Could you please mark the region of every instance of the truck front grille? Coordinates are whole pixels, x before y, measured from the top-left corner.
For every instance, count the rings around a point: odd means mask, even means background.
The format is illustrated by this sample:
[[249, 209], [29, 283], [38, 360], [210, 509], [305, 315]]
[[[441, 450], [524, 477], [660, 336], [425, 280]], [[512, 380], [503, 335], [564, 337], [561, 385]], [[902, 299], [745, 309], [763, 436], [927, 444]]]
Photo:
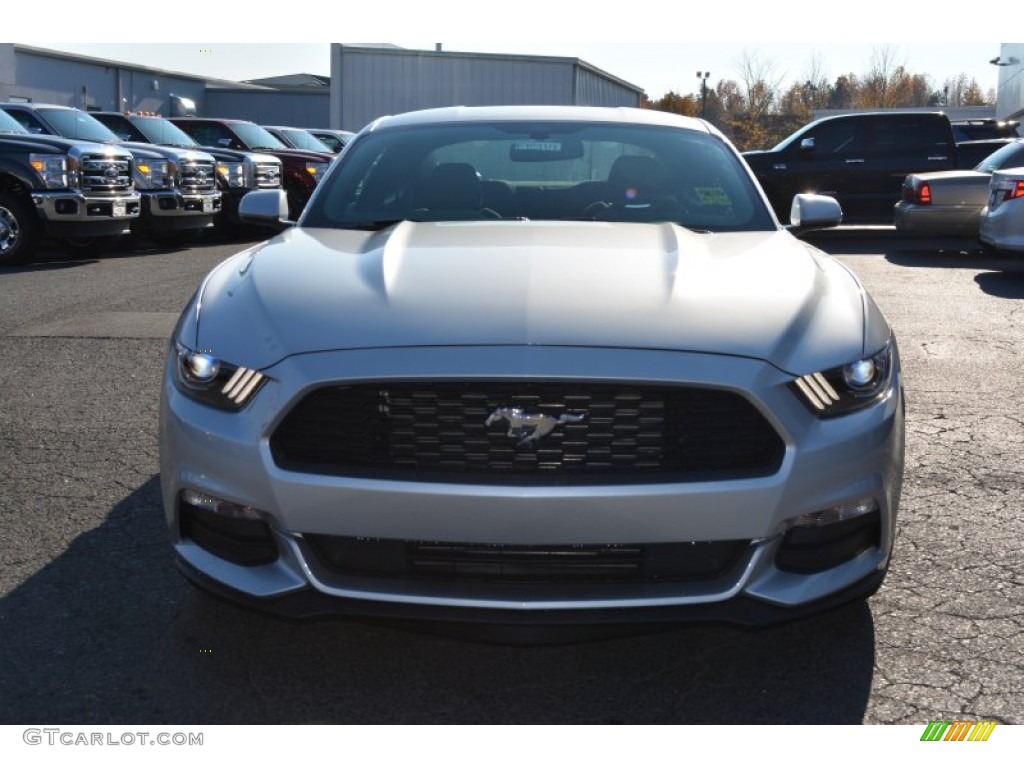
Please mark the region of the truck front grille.
[[84, 194], [104, 194], [124, 192], [129, 192], [133, 190], [132, 172], [132, 159], [124, 157], [95, 154], [86, 154], [81, 157], [81, 188]]
[[255, 183], [257, 188], [265, 189], [278, 188], [281, 186], [281, 167], [277, 164], [271, 164], [257, 163], [255, 167]]
[[216, 190], [216, 175], [213, 161], [185, 161], [180, 165], [181, 185], [181, 191], [187, 194], [198, 194], [211, 193]]
[[[271, 449], [275, 462], [283, 468], [307, 473], [417, 481], [536, 485], [607, 484], [696, 481], [767, 476], [777, 472], [786, 447], [777, 432], [747, 399], [731, 391], [682, 386], [468, 381], [464, 383], [441, 382], [368, 384], [323, 387], [310, 393], [293, 408], [271, 436]], [[540, 424], [541, 436], [531, 424]]]

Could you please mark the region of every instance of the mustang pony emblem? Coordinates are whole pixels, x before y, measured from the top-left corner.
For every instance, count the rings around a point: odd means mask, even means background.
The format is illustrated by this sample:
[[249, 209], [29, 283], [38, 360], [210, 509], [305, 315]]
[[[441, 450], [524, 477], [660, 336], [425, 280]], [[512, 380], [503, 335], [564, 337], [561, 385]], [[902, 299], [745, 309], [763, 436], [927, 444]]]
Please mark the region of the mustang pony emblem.
[[486, 419], [485, 426], [489, 426], [504, 418], [509, 424], [507, 436], [518, 439], [517, 446], [521, 447], [535, 444], [543, 437], [548, 434], [558, 425], [568, 423], [579, 423], [585, 418], [585, 414], [563, 414], [557, 418], [543, 414], [527, 414], [521, 408], [504, 407], [496, 410]]

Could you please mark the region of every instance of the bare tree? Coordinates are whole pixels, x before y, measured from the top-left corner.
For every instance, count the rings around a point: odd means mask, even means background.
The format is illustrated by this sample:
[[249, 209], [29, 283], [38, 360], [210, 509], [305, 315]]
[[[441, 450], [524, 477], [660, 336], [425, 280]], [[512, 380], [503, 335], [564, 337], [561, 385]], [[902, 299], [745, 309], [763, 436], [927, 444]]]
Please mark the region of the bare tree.
[[860, 106], [882, 108], [893, 106], [893, 99], [892, 86], [894, 77], [905, 71], [905, 65], [898, 62], [898, 49], [888, 44], [874, 47], [871, 57], [868, 74], [862, 84], [859, 101]]
[[825, 107], [828, 102], [830, 87], [828, 73], [820, 54], [816, 51], [809, 60], [804, 71], [802, 93], [807, 110], [811, 111]]
[[754, 120], [770, 112], [778, 97], [783, 77], [776, 74], [776, 65], [773, 61], [761, 59], [757, 53], [745, 48], [737, 64], [747, 114]]

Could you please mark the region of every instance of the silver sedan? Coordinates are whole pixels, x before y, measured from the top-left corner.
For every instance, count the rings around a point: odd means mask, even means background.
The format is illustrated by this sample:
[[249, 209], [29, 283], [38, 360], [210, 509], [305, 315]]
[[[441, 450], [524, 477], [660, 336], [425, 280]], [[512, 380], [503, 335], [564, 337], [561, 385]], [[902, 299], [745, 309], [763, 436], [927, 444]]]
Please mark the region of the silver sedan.
[[1005, 145], [987, 157], [972, 170], [936, 172], [913, 174], [905, 179], [902, 190], [902, 200], [895, 205], [894, 221], [897, 232], [904, 235], [977, 237], [979, 232], [979, 217], [988, 200], [990, 179], [996, 170], [1024, 165], [1024, 138]]
[[[333, 614], [509, 624], [584, 624], [707, 619], [760, 625], [818, 611], [871, 594], [883, 581], [892, 551], [903, 471], [904, 411], [899, 358], [892, 330], [854, 273], [793, 234], [840, 221], [840, 208], [831, 198], [796, 196], [791, 227], [781, 227], [747, 166], [730, 143], [708, 123], [650, 110], [496, 107], [433, 110], [385, 118], [362, 131], [328, 173], [295, 227], [222, 263], [205, 278], [181, 316], [167, 358], [161, 412], [161, 478], [167, 523], [180, 566], [193, 581], [232, 600], [290, 616]], [[249, 219], [288, 225], [286, 200], [273, 192], [250, 194], [241, 205]]]

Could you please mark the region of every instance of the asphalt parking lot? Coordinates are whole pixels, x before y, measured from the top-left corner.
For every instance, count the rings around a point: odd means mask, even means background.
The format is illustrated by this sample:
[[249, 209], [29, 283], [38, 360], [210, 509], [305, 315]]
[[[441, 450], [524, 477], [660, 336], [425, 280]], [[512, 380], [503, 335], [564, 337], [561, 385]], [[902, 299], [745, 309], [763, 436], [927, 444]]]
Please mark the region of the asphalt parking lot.
[[124, 252], [92, 260], [67, 261], [56, 251], [34, 264], [0, 273], [0, 723], [917, 723], [954, 718], [1024, 724], [1024, 414], [1020, 395], [1024, 365], [1024, 260], [994, 257], [968, 243], [900, 240], [884, 229], [823, 233], [814, 240], [858, 273], [895, 328], [902, 354], [908, 401], [908, 460], [894, 561], [887, 582], [869, 602], [773, 629], [754, 631], [712, 626], [688, 627], [631, 637], [548, 647], [494, 646], [372, 624], [335, 622], [291, 624], [238, 609], [197, 592], [174, 568], [159, 502], [156, 411], [167, 336], [176, 316], [208, 268], [247, 243], [211, 243], [179, 251]]

